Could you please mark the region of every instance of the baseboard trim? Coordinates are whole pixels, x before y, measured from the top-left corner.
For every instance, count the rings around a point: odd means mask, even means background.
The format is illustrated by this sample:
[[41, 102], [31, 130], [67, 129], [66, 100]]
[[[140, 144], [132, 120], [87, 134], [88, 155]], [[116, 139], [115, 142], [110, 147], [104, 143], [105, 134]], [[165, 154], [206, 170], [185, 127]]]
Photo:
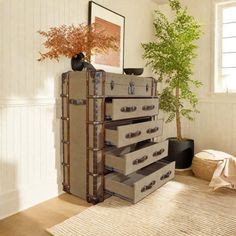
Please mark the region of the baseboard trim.
[[17, 213], [20, 211], [24, 210], [42, 202], [50, 199], [56, 197], [61, 194], [61, 188], [58, 184], [56, 179], [49, 179], [34, 185], [23, 189], [13, 191], [6, 193], [0, 194], [0, 219], [2, 219]]

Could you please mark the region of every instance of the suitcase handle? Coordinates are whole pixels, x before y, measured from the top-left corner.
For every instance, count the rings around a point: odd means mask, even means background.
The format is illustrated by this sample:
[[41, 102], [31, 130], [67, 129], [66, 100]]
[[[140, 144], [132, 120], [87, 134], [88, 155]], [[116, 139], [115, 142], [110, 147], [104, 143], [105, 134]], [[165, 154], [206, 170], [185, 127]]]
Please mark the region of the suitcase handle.
[[123, 112], [133, 112], [137, 110], [137, 107], [136, 106], [132, 106], [128, 107], [129, 106], [125, 106], [121, 108], [120, 111]]
[[133, 162], [133, 165], [136, 165], [142, 163], [148, 159], [148, 156], [146, 155], [141, 158], [137, 159], [136, 158]]
[[161, 149], [160, 150], [153, 153], [153, 157], [155, 157], [160, 155], [166, 150], [163, 148]]
[[167, 178], [171, 175], [172, 171], [169, 170], [169, 171], [160, 177], [160, 180], [163, 180]]
[[133, 138], [138, 136], [141, 135], [141, 131], [137, 130], [139, 131], [133, 132], [131, 132], [125, 135], [125, 138], [130, 139], [128, 138]]
[[154, 179], [151, 183], [141, 188], [141, 192], [144, 192], [152, 188], [156, 183], [156, 182]]
[[155, 107], [155, 105], [144, 105], [143, 107], [142, 105], [142, 110], [145, 111], [149, 111], [154, 109]]
[[159, 127], [156, 127], [152, 128], [147, 129], [146, 133], [147, 132], [149, 134], [151, 134], [157, 132], [159, 129]]

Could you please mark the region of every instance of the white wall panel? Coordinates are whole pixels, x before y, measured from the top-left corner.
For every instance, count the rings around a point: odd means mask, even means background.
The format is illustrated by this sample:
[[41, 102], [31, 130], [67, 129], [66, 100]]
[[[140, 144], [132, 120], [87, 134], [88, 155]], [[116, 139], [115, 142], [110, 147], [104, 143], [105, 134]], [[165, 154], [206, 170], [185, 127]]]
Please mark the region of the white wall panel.
[[[60, 182], [60, 166], [55, 162], [59, 162], [55, 149], [59, 147], [59, 140], [58, 133], [59, 127], [58, 120], [55, 116], [55, 106], [52, 104], [45, 104], [21, 104], [2, 105], [0, 109], [1, 118], [0, 122], [1, 126], [0, 163], [0, 197], [10, 193], [14, 193], [23, 196], [29, 191], [33, 191], [34, 186], [39, 186], [42, 182], [48, 189], [47, 181], [55, 191], [50, 193], [51, 195], [44, 195], [46, 198], [54, 196], [58, 193], [58, 189], [57, 182]], [[28, 206], [24, 199], [18, 199], [16, 196], [13, 200], [18, 202], [18, 206], [15, 211]], [[38, 199], [38, 196], [32, 196], [31, 202], [33, 204], [37, 203], [34, 198]], [[1, 211], [7, 212], [7, 209], [0, 208], [0, 218], [3, 216]], [[4, 206], [4, 198], [1, 203]], [[57, 128], [56, 133], [54, 125]], [[10, 199], [5, 199], [7, 202]]]
[[[201, 113], [197, 114], [195, 119], [193, 122], [184, 120], [182, 124], [183, 136], [185, 138], [190, 138], [194, 139], [195, 143], [195, 153], [196, 153], [204, 149], [213, 149], [222, 151], [227, 152], [235, 156], [236, 156], [236, 146], [235, 144], [236, 136], [235, 132], [236, 128], [236, 103], [214, 102], [200, 101], [200, 102], [198, 107]], [[173, 122], [164, 126], [164, 132], [163, 139], [171, 136], [176, 136], [175, 123]]]

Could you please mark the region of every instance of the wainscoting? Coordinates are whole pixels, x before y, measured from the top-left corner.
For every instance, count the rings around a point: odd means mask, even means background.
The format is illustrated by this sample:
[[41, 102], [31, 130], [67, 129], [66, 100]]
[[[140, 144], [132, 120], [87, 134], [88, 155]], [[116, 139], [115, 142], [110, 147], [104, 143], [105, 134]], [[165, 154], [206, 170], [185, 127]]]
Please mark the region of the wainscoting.
[[0, 218], [7, 215], [30, 206], [57, 195], [61, 192], [60, 167], [60, 120], [57, 116], [56, 111], [59, 106], [56, 106], [55, 101], [48, 99], [39, 99], [34, 101], [16, 100], [1, 100], [0, 111], [0, 131], [1, 129], [0, 143]]
[[[189, 138], [195, 139], [195, 153], [201, 150], [206, 149], [214, 149], [224, 151], [236, 156], [236, 147], [235, 143], [236, 137], [236, 102], [232, 101], [219, 101], [208, 99], [201, 100], [198, 106], [199, 114], [197, 114], [195, 120], [192, 122], [183, 120], [183, 136]], [[175, 123], [174, 123], [164, 125], [164, 137], [176, 136], [175, 127]]]
[[70, 1], [62, 0], [57, 1], [53, 0], [47, 1], [43, 0], [11, 0], [7, 1], [0, 1], [0, 26], [1, 30], [0, 41], [0, 47], [1, 59], [0, 66], [0, 218], [2, 218], [58, 195], [61, 191], [60, 166], [60, 119], [57, 101], [59, 102], [60, 78], [61, 73], [70, 69], [70, 61], [63, 58], [60, 62], [52, 61], [38, 62], [39, 55], [39, 51], [44, 50], [42, 44], [43, 40], [37, 32], [39, 30], [46, 30], [50, 27], [65, 24], [76, 24], [81, 23], [81, 10], [86, 17], [87, 13], [79, 7], [79, 1], [73, 0]]

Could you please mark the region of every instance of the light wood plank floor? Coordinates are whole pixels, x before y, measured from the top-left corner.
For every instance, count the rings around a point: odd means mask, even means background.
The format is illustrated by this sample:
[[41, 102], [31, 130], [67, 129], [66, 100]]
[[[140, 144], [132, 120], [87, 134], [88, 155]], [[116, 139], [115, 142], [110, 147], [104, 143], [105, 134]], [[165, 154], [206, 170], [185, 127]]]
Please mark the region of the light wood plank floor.
[[0, 236], [46, 236], [51, 235], [46, 232], [46, 229], [65, 220], [70, 217], [79, 213], [88, 208], [91, 204], [72, 195], [68, 194], [63, 194], [58, 197], [47, 201], [26, 210], [4, 219], [0, 221]]
[[[4, 219], [0, 221], [0, 236], [50, 236], [46, 231], [46, 229], [67, 219], [74, 215], [79, 213], [88, 208], [91, 204], [87, 203], [87, 202], [72, 195], [65, 193], [56, 198], [47, 201], [26, 210]], [[192, 175], [191, 171], [183, 171], [179, 172], [176, 172], [176, 174], [181, 175]]]

